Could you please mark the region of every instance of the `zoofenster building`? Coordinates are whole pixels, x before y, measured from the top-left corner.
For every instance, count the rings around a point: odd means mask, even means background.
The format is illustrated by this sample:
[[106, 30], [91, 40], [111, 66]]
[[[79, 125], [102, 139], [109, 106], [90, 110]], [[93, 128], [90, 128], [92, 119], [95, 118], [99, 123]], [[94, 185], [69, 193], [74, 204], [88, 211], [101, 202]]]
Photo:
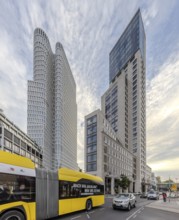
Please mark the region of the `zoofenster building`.
[[102, 111], [106, 118], [110, 123], [112, 127], [117, 133], [123, 145], [132, 152], [133, 152], [137, 159], [137, 164], [135, 186], [134, 192], [145, 191], [145, 187], [146, 179], [145, 175], [146, 163], [146, 42], [144, 28], [140, 10], [138, 10], [117, 42], [111, 51], [109, 57], [109, 88], [102, 97]]
[[34, 32], [34, 49], [33, 72], [33, 80], [28, 82], [28, 102], [27, 131], [28, 135], [37, 142], [37, 144], [43, 148], [43, 166], [48, 169], [55, 170], [59, 167], [66, 167], [74, 169], [77, 169], [77, 115], [76, 92], [76, 85], [67, 59], [63, 47], [61, 43], [56, 43], [55, 54], [52, 52], [49, 40], [47, 36], [43, 30], [37, 28]]

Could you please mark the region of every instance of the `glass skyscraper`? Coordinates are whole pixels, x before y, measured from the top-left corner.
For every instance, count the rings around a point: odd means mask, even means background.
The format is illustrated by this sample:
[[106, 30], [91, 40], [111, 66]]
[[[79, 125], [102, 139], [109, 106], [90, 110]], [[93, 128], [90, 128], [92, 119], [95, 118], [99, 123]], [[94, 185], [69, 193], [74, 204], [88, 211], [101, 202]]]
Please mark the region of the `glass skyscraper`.
[[145, 59], [145, 34], [141, 15], [140, 10], [138, 10], [117, 42], [110, 53], [109, 60], [109, 81], [112, 82], [117, 75], [120, 74], [121, 71], [138, 50], [140, 49], [143, 59]]

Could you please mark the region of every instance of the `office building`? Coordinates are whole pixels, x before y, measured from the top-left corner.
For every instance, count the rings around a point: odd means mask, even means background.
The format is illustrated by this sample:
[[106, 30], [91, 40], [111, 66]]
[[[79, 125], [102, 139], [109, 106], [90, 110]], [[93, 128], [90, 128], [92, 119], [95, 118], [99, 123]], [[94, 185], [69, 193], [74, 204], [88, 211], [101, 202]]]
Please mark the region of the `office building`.
[[146, 167], [146, 171], [145, 180], [146, 178], [145, 185], [143, 187], [146, 189], [144, 190], [143, 191], [147, 190], [145, 191], [149, 191], [152, 187], [152, 181], [151, 177], [152, 175], [152, 171], [151, 166], [150, 168], [147, 164]]
[[66, 167], [74, 169], [78, 169], [77, 162], [77, 115], [76, 92], [76, 86], [65, 52], [61, 43], [56, 43], [55, 53], [52, 52], [49, 40], [47, 36], [43, 30], [37, 28], [34, 32], [34, 49], [33, 72], [33, 80], [28, 82], [28, 105], [27, 128], [27, 134], [43, 148], [43, 166], [49, 169], [55, 170], [59, 167]]
[[42, 153], [42, 148], [34, 141], [28, 136], [12, 122], [7, 118], [1, 109], [0, 110], [0, 150], [1, 150], [17, 154], [30, 159], [36, 164], [36, 167], [42, 167], [42, 158], [43, 160]]
[[[116, 181], [119, 180], [121, 175], [125, 175], [130, 179], [131, 183], [129, 188], [131, 192], [133, 190], [135, 175], [136, 166], [135, 161], [135, 156], [127, 149], [121, 143], [111, 125], [102, 113], [101, 110], [96, 110], [85, 117], [85, 167], [86, 172], [91, 173], [89, 174], [97, 175], [103, 178], [105, 182], [105, 193], [112, 194], [116, 193], [114, 191], [116, 187]], [[121, 191], [120, 189], [117, 191]]]

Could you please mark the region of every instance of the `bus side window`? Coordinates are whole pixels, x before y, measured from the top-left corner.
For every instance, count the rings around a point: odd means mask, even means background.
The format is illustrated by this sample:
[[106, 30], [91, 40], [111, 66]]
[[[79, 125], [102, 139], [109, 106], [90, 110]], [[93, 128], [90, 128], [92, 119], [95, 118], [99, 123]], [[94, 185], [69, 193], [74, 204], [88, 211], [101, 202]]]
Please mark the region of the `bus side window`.
[[69, 182], [65, 181], [60, 181], [59, 188], [59, 195], [60, 193], [59, 197], [62, 198], [66, 198], [70, 197], [70, 186]]
[[81, 195], [81, 189], [71, 186], [71, 197], [80, 197]]
[[10, 191], [6, 183], [5, 183], [1, 186], [0, 195], [0, 201], [4, 201], [9, 200], [10, 196]]

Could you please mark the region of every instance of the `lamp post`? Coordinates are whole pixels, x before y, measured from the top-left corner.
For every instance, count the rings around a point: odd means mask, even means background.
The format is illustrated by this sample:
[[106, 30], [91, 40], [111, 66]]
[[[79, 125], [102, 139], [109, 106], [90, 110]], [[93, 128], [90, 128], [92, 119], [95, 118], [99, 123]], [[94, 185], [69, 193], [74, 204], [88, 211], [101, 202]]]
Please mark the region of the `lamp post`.
[[178, 178], [174, 178], [176, 179], [176, 195], [177, 197], [179, 193], [178, 190], [178, 186], [177, 182]]
[[169, 203], [170, 201], [171, 193], [171, 189], [170, 186], [171, 188], [170, 183], [170, 175], [169, 178]]

